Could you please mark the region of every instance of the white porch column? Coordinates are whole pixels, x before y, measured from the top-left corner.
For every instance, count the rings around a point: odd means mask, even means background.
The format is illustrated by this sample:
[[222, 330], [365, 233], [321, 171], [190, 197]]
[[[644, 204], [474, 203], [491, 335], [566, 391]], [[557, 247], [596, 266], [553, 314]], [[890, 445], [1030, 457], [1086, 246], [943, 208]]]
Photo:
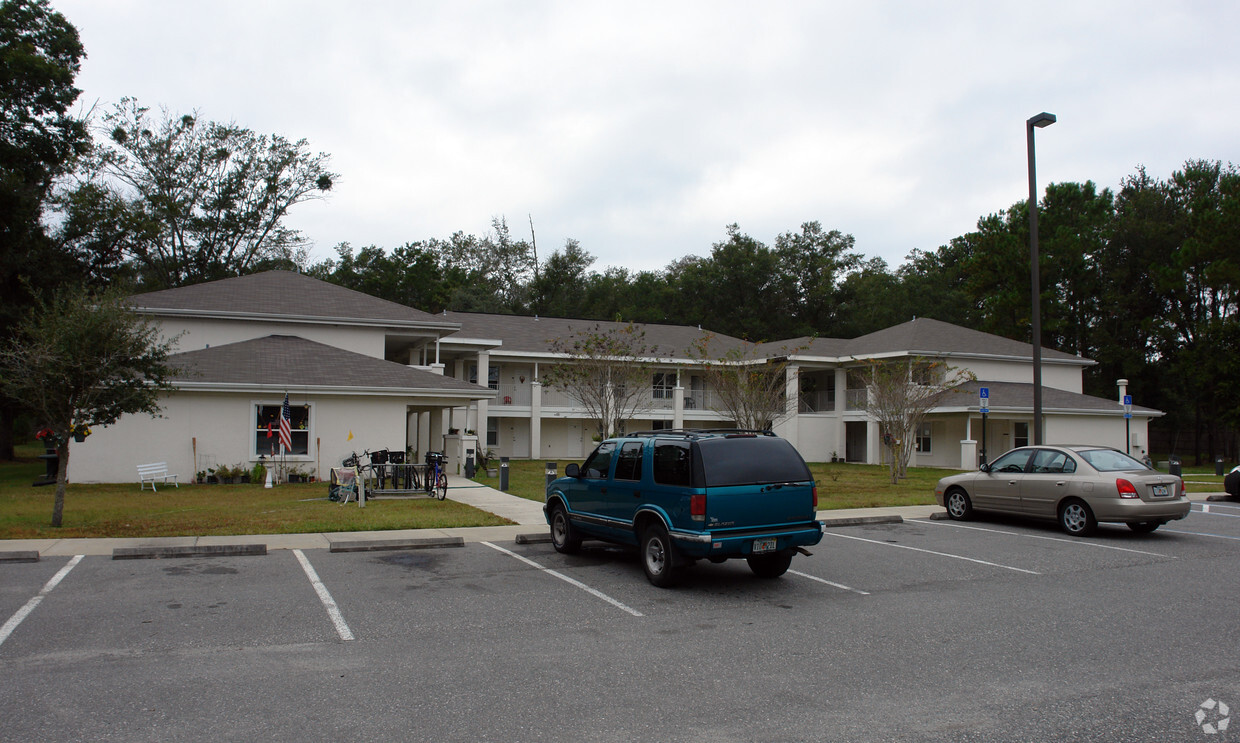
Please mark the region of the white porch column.
[[542, 383], [534, 379], [531, 383], [531, 403], [529, 425], [530, 447], [530, 455], [532, 459], [542, 458], [541, 433]]
[[[482, 445], [480, 450], [485, 450], [485, 445], [488, 427], [489, 401], [484, 399], [477, 401], [477, 413], [474, 428]], [[478, 357], [478, 383], [484, 387], [489, 387], [489, 352], [479, 352]]]
[[799, 423], [798, 419], [799, 411], [799, 366], [790, 364], [785, 368], [785, 421], [783, 437], [799, 450]]
[[673, 390], [673, 417], [672, 428], [679, 430], [684, 428], [684, 388], [680, 385], [679, 374], [677, 376], [677, 383]]
[[835, 390], [834, 405], [834, 416], [835, 442], [831, 449], [837, 452], [842, 462], [847, 459], [847, 443], [846, 426], [844, 417], [847, 401], [847, 371], [842, 367], [836, 367], [834, 375]]

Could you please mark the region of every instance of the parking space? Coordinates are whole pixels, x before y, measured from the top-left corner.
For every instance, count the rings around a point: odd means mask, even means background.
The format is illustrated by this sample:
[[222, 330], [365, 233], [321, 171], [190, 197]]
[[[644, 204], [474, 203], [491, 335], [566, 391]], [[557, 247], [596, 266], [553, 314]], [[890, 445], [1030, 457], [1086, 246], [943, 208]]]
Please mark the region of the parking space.
[[[1005, 519], [958, 522], [925, 520], [830, 529], [811, 557], [795, 557], [790, 573], [778, 581], [756, 580], [742, 560], [715, 565], [703, 561], [687, 572], [682, 586], [672, 591], [654, 590], [644, 579], [634, 551], [590, 542], [580, 555], [559, 555], [546, 544], [472, 543], [463, 548], [331, 554], [322, 550], [276, 551], [267, 556], [134, 561], [87, 557], [57, 589], [43, 596], [30, 632], [14, 630], [0, 654], [53, 652], [58, 648], [147, 650], [180, 646], [243, 645], [257, 646], [389, 637], [420, 629], [452, 627], [459, 631], [502, 623], [510, 625], [660, 618], [703, 611], [839, 601], [940, 583], [963, 583], [1152, 566], [1186, 557], [1232, 556], [1240, 545], [1240, 505], [1210, 504], [1151, 535], [1137, 535], [1121, 527], [1103, 527], [1094, 538], [1064, 537], [1054, 526]], [[16, 615], [68, 561], [57, 557], [39, 563], [3, 565], [0, 608], [6, 621]]]
[[[1148, 536], [1109, 526], [1088, 540], [1068, 538], [1053, 526], [1014, 520], [928, 521], [834, 528], [780, 580], [757, 580], [743, 561], [696, 565], [675, 590], [649, 586], [633, 551], [591, 543], [580, 555], [559, 555], [547, 543], [476, 542], [457, 548], [380, 552], [274, 551], [265, 556], [122, 561], [92, 555], [77, 562], [51, 591], [46, 584], [71, 564], [68, 558], [0, 565], [0, 622], [9, 621], [37, 596], [42, 599], [0, 644], [14, 696], [0, 700], [0, 712], [25, 739], [103, 738], [158, 739], [228, 718], [233, 737], [321, 737], [340, 718], [374, 738], [401, 739], [415, 722], [422, 738], [458, 739], [554, 737], [561, 724], [606, 725], [613, 739], [651, 737], [663, 731], [657, 700], [686, 694], [699, 701], [674, 739], [692, 739], [706, 723], [723, 740], [763, 738], [759, 719], [797, 720], [775, 735], [800, 740], [827, 731], [917, 731], [920, 739], [937, 739], [929, 719], [973, 725], [998, 704], [1010, 720], [980, 720], [995, 729], [1049, 704], [1087, 728], [1094, 698], [1111, 698], [1122, 688], [1133, 712], [1142, 711], [1164, 733], [1177, 713], [1189, 720], [1200, 695], [1240, 700], [1237, 650], [1202, 639], [1231, 636], [1231, 612], [1219, 600], [1240, 590], [1240, 578], [1227, 569], [1240, 549], [1240, 507], [1214, 504]], [[75, 714], [58, 716], [45, 688], [75, 688]], [[874, 723], [863, 711], [874, 704], [888, 704], [898, 719]], [[1049, 732], [1069, 730], [1058, 717]]]

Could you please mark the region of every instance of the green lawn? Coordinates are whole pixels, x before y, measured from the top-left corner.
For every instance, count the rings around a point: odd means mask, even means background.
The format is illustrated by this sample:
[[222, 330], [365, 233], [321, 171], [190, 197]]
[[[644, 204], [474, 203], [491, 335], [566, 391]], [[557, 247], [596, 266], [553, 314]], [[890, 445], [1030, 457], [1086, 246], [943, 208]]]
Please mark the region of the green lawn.
[[[163, 488], [158, 492], [140, 491], [137, 483], [68, 486], [62, 528], [49, 527], [55, 486], [34, 487], [30, 484], [44, 473], [44, 464], [36, 458], [42, 447], [19, 446], [17, 462], [0, 464], [0, 539], [39, 538], [190, 536], [328, 532], [484, 526], [512, 523], [504, 519], [460, 503], [422, 499], [369, 501], [367, 507], [341, 506], [326, 499], [327, 486], [322, 483], [283, 485], [268, 490], [260, 485], [186, 485]], [[818, 485], [821, 510], [884, 506], [933, 504], [936, 480], [957, 470], [911, 468], [908, 478], [892, 486], [886, 467], [871, 465], [811, 463], [810, 468]], [[509, 493], [541, 503], [545, 488], [544, 461], [510, 461]], [[1189, 493], [1222, 492], [1222, 478], [1213, 475], [1213, 467], [1195, 467], [1184, 470]], [[498, 479], [479, 474], [475, 481], [498, 488]], [[558, 462], [559, 475], [568, 462]]]
[[[908, 477], [895, 486], [891, 484], [886, 466], [848, 464], [810, 463], [811, 471], [818, 485], [820, 508], [826, 510], [883, 506], [934, 504], [934, 486], [939, 478], [959, 471], [933, 468], [911, 468]], [[545, 496], [545, 470], [543, 461], [511, 461], [509, 471], [509, 493], [541, 503]], [[475, 481], [498, 489], [498, 478], [488, 478], [480, 474]], [[558, 462], [558, 472], [562, 475], [566, 462]]]
[[267, 489], [257, 484], [160, 486], [159, 492], [141, 491], [137, 483], [79, 485], [71, 483], [67, 488], [62, 528], [50, 528], [55, 485], [32, 488], [31, 483], [44, 473], [44, 464], [35, 458], [42, 448], [19, 447], [19, 462], [0, 464], [0, 539], [45, 538], [190, 536], [329, 532], [485, 526], [511, 524], [508, 520], [451, 500], [409, 499], [368, 501], [365, 508], [328, 501], [326, 483], [287, 484]]

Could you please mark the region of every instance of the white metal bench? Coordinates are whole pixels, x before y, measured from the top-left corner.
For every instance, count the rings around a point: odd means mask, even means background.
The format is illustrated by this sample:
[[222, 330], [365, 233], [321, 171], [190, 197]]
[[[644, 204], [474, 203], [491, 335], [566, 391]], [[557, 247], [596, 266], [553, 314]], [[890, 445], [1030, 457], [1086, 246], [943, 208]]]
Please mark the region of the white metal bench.
[[169, 474], [166, 461], [157, 463], [143, 464], [138, 464], [137, 468], [140, 479], [141, 489], [145, 489], [145, 483], [149, 481], [152, 485], [152, 490], [157, 492], [156, 484], [156, 480], [162, 481], [166, 484], [170, 477], [175, 487], [179, 487], [177, 480], [178, 474]]

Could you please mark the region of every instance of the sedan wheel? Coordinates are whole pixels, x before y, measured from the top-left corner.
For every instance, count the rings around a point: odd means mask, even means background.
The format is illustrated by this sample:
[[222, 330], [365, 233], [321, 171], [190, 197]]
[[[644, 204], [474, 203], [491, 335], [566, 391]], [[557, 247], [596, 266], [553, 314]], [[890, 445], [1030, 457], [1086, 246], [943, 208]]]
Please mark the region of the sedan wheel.
[[1059, 511], [1059, 521], [1062, 528], [1071, 536], [1086, 536], [1093, 533], [1096, 527], [1096, 520], [1088, 505], [1078, 500], [1072, 500], [1064, 504]]
[[949, 517], [954, 520], [968, 520], [972, 515], [972, 509], [971, 502], [967, 494], [963, 490], [955, 489], [946, 494], [946, 507]]

